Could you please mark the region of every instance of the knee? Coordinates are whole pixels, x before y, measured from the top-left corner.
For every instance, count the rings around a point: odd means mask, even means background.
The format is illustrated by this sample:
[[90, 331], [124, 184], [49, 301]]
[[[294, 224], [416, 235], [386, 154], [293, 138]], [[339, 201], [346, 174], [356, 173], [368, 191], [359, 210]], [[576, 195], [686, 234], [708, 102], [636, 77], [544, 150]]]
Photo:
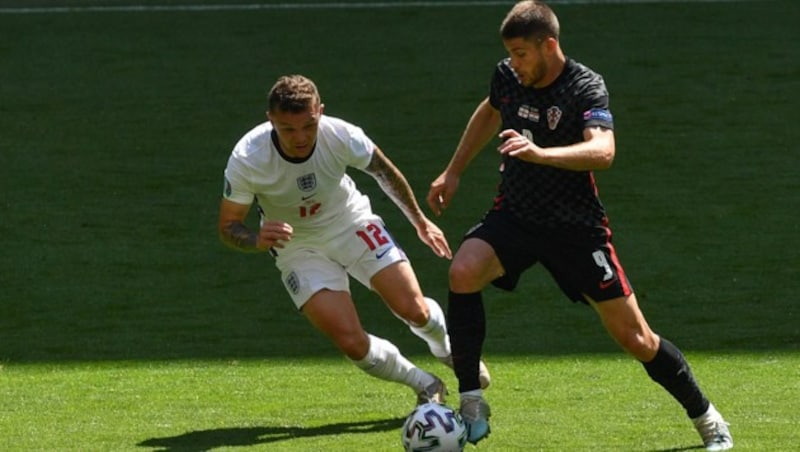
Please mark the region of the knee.
[[647, 362], [654, 358], [658, 350], [658, 338], [651, 330], [641, 331], [635, 331], [631, 330], [615, 338], [619, 344], [625, 351], [633, 356], [640, 361]]
[[458, 293], [470, 293], [478, 291], [482, 289], [476, 282], [479, 278], [477, 276], [476, 269], [466, 259], [454, 259], [451, 263], [448, 274], [449, 280], [449, 285], [451, 290]]
[[353, 332], [353, 333], [337, 335], [334, 339], [335, 344], [346, 356], [352, 360], [359, 360], [364, 358], [367, 354], [369, 350], [369, 338], [364, 331], [359, 332]]
[[422, 326], [427, 324], [430, 317], [430, 311], [424, 299], [420, 296], [419, 298], [410, 298], [408, 303], [401, 303], [398, 305], [393, 307], [394, 314], [408, 324], [414, 326]]

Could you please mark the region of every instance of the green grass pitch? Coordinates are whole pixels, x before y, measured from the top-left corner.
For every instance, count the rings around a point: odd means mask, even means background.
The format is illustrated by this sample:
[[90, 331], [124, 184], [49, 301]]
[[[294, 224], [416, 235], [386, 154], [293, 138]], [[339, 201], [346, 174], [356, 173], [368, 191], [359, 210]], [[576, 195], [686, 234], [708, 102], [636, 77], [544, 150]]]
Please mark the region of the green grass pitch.
[[[391, 451], [400, 449], [399, 429], [415, 398], [407, 389], [367, 377], [344, 359], [294, 311], [269, 257], [230, 252], [217, 240], [215, 226], [225, 161], [236, 139], [264, 118], [266, 92], [278, 75], [303, 72], [319, 83], [327, 113], [361, 125], [404, 171], [422, 203], [430, 181], [443, 169], [476, 103], [486, 94], [494, 63], [505, 55], [496, 31], [509, 4], [372, 8], [179, 9], [21, 12], [20, 7], [123, 5], [121, 1], [0, 0], [0, 238], [0, 450], [15, 451]], [[797, 102], [800, 90], [799, 3], [786, 1], [595, 3], [553, 2], [561, 20], [565, 53], [605, 74], [616, 124], [617, 156], [613, 168], [596, 174], [620, 255], [652, 326], [684, 350], [701, 385], [730, 422], [738, 451], [792, 450], [800, 440], [800, 307], [800, 246]], [[492, 435], [472, 451], [682, 451], [699, 449], [698, 437], [677, 404], [611, 342], [590, 309], [567, 302], [541, 267], [524, 276], [517, 293], [485, 292], [489, 331], [484, 353], [495, 380], [487, 395], [493, 409]], [[353, 174], [410, 256], [426, 293], [445, 303], [447, 263], [434, 257], [370, 177]], [[438, 221], [453, 246], [489, 205], [497, 177], [497, 156], [487, 148], [467, 171], [453, 206]], [[456, 387], [454, 375], [427, 355], [424, 344], [392, 317], [374, 295], [354, 285], [354, 295], [367, 330], [395, 341], [406, 354]], [[189, 1], [140, 2], [145, 5], [189, 5]]]

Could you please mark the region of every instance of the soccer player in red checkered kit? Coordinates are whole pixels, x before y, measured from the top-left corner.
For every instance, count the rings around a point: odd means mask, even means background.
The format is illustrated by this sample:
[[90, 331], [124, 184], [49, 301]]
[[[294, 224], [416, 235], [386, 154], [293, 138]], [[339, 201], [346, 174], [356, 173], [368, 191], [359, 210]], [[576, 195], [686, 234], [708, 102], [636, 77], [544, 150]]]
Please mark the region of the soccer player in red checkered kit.
[[481, 291], [490, 283], [502, 289], [513, 291], [522, 272], [539, 263], [548, 271], [567, 298], [593, 307], [611, 336], [626, 351], [642, 363], [648, 375], [667, 390], [686, 410], [708, 450], [728, 450], [734, 445], [726, 422], [704, 395], [679, 349], [651, 329], [637, 304], [637, 299], [613, 246], [608, 219], [598, 194], [592, 171], [610, 168], [615, 152], [613, 118], [609, 108], [609, 96], [602, 76], [565, 55], [559, 45], [559, 22], [551, 8], [539, 1], [522, 1], [513, 6], [501, 24], [500, 35], [509, 57], [499, 62], [492, 76], [489, 95], [476, 108], [445, 171], [433, 181], [426, 201], [438, 216], [447, 207], [457, 190], [462, 173], [476, 154], [499, 132], [500, 182], [493, 204], [481, 221], [466, 234], [448, 270], [450, 291], [447, 315], [455, 372], [459, 382], [460, 411], [469, 429], [469, 441], [475, 443], [489, 434], [489, 408], [478, 381], [478, 369], [485, 333], [486, 321]]
[[[373, 213], [368, 197], [360, 192], [345, 171], [351, 167], [368, 173], [403, 212], [416, 230], [418, 237], [440, 257], [451, 259], [451, 250], [441, 230], [423, 214], [405, 177], [362, 129], [343, 120], [325, 115], [317, 88], [311, 79], [298, 75], [279, 77], [268, 95], [268, 120], [246, 133], [235, 146], [225, 169], [225, 186], [219, 212], [218, 232], [223, 242], [238, 250], [249, 252], [268, 252], [273, 256], [285, 287], [298, 310], [358, 367], [374, 377], [406, 385], [413, 389], [419, 403], [444, 401], [445, 386], [438, 377], [415, 366], [390, 341], [368, 333], [363, 328], [349, 290], [350, 276], [377, 293], [396, 316], [408, 325], [414, 334], [425, 340], [432, 354], [445, 364], [452, 366], [444, 313], [436, 301], [423, 295], [409, 260], [388, 231], [381, 217]], [[260, 227], [254, 231], [244, 223], [254, 202], [260, 214]], [[488, 372], [483, 368], [484, 388], [489, 382]]]

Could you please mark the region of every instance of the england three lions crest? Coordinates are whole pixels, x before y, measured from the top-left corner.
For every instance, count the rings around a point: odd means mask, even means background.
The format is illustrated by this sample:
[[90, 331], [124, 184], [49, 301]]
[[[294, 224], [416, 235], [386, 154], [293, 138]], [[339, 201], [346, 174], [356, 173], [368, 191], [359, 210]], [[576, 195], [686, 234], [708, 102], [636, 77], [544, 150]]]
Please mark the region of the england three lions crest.
[[299, 189], [304, 192], [308, 192], [312, 191], [316, 188], [317, 184], [315, 173], [310, 173], [297, 178], [297, 184]]

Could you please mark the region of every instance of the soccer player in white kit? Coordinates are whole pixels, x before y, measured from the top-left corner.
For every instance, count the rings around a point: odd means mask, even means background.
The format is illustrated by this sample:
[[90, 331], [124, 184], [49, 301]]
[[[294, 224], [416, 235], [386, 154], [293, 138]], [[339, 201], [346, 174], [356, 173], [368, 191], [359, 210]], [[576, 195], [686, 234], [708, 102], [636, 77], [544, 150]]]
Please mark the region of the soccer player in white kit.
[[[420, 239], [440, 257], [453, 258], [443, 232], [423, 214], [405, 177], [360, 128], [340, 119], [324, 115], [318, 91], [312, 80], [298, 74], [279, 78], [269, 93], [267, 121], [250, 130], [235, 146], [225, 170], [225, 186], [220, 208], [218, 228], [222, 241], [236, 249], [249, 252], [270, 252], [274, 257], [284, 285], [296, 306], [316, 328], [325, 334], [356, 366], [375, 377], [407, 385], [417, 394], [417, 403], [442, 402], [446, 391], [444, 384], [438, 377], [415, 366], [389, 341], [366, 332], [362, 326], [349, 290], [349, 275], [379, 294], [394, 314], [408, 325], [414, 334], [425, 340], [432, 354], [448, 366], [453, 366], [444, 314], [436, 301], [424, 296], [408, 259], [387, 231], [380, 216], [373, 214], [368, 197], [359, 192], [345, 169], [352, 167], [370, 174], [414, 226]], [[254, 232], [244, 224], [253, 202], [260, 209], [260, 229]], [[489, 374], [482, 365], [482, 383], [489, 384]]]

